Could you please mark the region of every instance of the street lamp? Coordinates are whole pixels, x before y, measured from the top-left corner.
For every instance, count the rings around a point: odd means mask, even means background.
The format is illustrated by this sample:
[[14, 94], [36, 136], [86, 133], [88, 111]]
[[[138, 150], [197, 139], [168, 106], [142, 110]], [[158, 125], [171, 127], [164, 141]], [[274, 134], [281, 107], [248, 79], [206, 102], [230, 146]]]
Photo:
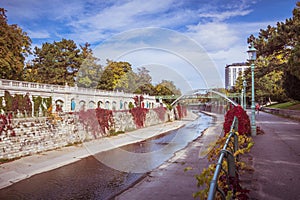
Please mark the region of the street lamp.
[[255, 67], [254, 62], [256, 59], [256, 48], [255, 50], [254, 45], [252, 41], [251, 46], [247, 52], [249, 56], [249, 60], [251, 63], [251, 68], [252, 86], [252, 92], [251, 109], [251, 134], [252, 136], [256, 136], [256, 130], [255, 113], [255, 105], [254, 82], [254, 69]]
[[246, 101], [246, 89], [247, 83], [244, 77], [243, 78], [243, 93], [244, 91], [243, 95], [243, 99], [244, 97], [243, 102], [243, 107], [245, 111], [246, 109], [246, 104], [247, 106]]

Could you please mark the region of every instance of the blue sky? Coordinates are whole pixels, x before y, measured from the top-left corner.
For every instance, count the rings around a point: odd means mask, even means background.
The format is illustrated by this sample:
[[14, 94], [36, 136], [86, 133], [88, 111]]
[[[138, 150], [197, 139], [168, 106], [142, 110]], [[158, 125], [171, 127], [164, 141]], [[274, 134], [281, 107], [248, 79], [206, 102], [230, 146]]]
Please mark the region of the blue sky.
[[[297, 0], [178, 0], [134, 0], [130, 1], [106, 0], [74, 0], [70, 1], [64, 0], [1, 0], [0, 7], [6, 8], [9, 24], [18, 24], [31, 38], [34, 46], [40, 46], [45, 42], [59, 41], [63, 38], [74, 40], [78, 44], [91, 43], [95, 49], [117, 35], [124, 37], [128, 33], [132, 34], [131, 30], [143, 30], [143, 41], [140, 33], [137, 38], [122, 41], [117, 37], [117, 43], [130, 46], [135, 40], [134, 49], [138, 48], [140, 43], [144, 44], [152, 40], [157, 40], [157, 36], [145, 39], [145, 31], [148, 27], [163, 28], [163, 30], [156, 32], [159, 36], [165, 29], [176, 32], [177, 36], [183, 40], [186, 37], [198, 44], [214, 64], [223, 82], [224, 78], [224, 68], [227, 64], [246, 61], [247, 57], [247, 37], [251, 34], [257, 35], [260, 29], [265, 29], [267, 25], [275, 25], [279, 21], [283, 21], [291, 16]], [[153, 57], [144, 55], [144, 59], [150, 59], [143, 64], [137, 59], [142, 57], [139, 53], [138, 56], [129, 56], [127, 61], [138, 66], [149, 66]], [[174, 50], [175, 44], [171, 40], [162, 38], [161, 42], [166, 41], [170, 42], [168, 52], [178, 53], [184, 50]], [[191, 88], [199, 87], [194, 85], [189, 77], [183, 77]], [[170, 64], [162, 63], [156, 59], [155, 65], [165, 66]], [[173, 59], [172, 66], [168, 66], [168, 70], [175, 65]], [[157, 75], [168, 75], [160, 71]], [[188, 69], [181, 62], [181, 68]], [[158, 44], [152, 41], [148, 45]], [[154, 82], [160, 79], [154, 77]], [[177, 75], [182, 75], [177, 70]], [[167, 45], [159, 48], [166, 48]], [[173, 32], [168, 33], [173, 36]]]

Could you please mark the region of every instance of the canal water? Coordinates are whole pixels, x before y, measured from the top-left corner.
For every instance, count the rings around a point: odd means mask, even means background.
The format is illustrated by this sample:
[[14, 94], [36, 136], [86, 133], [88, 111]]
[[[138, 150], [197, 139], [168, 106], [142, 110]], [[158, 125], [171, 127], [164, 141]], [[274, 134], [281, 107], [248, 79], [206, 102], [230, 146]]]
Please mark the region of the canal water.
[[199, 113], [199, 118], [194, 121], [189, 122], [183, 127], [146, 140], [138, 143], [128, 145], [85, 158], [79, 161], [48, 172], [38, 174], [14, 184], [4, 189], [0, 190], [0, 199], [91, 199], [110, 199], [122, 191], [125, 190], [135, 183], [150, 171], [159, 166], [165, 161], [171, 158], [177, 151], [186, 147], [188, 143], [201, 136], [202, 132], [212, 123], [212, 117]]

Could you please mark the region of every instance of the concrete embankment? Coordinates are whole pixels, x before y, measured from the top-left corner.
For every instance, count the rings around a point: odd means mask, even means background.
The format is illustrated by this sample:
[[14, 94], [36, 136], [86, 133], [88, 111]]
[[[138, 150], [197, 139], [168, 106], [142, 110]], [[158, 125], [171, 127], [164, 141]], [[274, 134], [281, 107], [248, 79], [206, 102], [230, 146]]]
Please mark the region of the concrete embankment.
[[177, 129], [189, 122], [195, 120], [198, 116], [190, 112], [185, 119], [167, 123], [157, 125], [148, 127], [123, 134], [118, 135], [116, 136], [103, 138], [74, 146], [66, 147], [62, 148], [52, 151], [45, 152], [38, 154], [21, 158], [12, 162], [4, 163], [0, 165], [0, 189], [8, 186], [19, 181], [30, 177], [36, 174], [49, 171], [60, 167], [80, 160], [81, 159], [92, 155], [98, 153], [129, 144], [139, 142], [151, 137], [153, 137], [172, 130]]

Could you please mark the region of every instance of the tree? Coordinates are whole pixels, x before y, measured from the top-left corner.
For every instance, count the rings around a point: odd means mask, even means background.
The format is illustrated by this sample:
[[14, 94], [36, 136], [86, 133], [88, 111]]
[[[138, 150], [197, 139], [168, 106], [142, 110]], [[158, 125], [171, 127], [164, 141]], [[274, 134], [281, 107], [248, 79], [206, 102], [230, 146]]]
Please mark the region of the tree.
[[118, 62], [107, 60], [108, 64], [105, 68], [97, 87], [98, 89], [109, 90], [113, 90], [117, 89], [122, 90], [127, 90], [129, 87], [129, 79], [132, 74], [132, 71], [131, 64], [127, 62]]
[[86, 43], [84, 44], [86, 45], [80, 47], [82, 51], [81, 53], [83, 60], [82, 64], [81, 64], [76, 80], [77, 78], [77, 83], [78, 87], [92, 88], [96, 88], [100, 79], [103, 70], [101, 65], [97, 63], [99, 59], [93, 56], [93, 52], [90, 48], [90, 44]]
[[156, 91], [154, 86], [150, 83], [146, 84], [144, 84], [140, 86], [136, 89], [134, 93], [141, 94], [155, 95], [156, 92], [154, 91]]
[[22, 76], [24, 65], [25, 57], [32, 52], [30, 52], [31, 39], [28, 37], [26, 32], [22, 31], [22, 29], [15, 24], [11, 25], [8, 25], [7, 22], [6, 10], [4, 8], [0, 8], [0, 78], [5, 79], [22, 80]]
[[286, 92], [286, 94], [296, 100], [300, 100], [300, 69], [300, 44], [297, 44], [297, 45], [293, 50], [291, 54], [290, 58], [288, 62], [287, 70], [285, 71], [284, 80], [284, 85]]
[[67, 84], [74, 87], [75, 78], [82, 63], [83, 58], [77, 46], [73, 40], [61, 39], [63, 40], [59, 42], [49, 43], [44, 43], [41, 48], [35, 47], [34, 52], [35, 57], [32, 61], [32, 65], [27, 66], [25, 76], [26, 80], [31, 81], [42, 83], [54, 84], [63, 85]]
[[[286, 101], [290, 98], [295, 99], [299, 95], [294, 92], [299, 90], [290, 91], [299, 81], [299, 61], [300, 17], [300, 2], [298, 2], [295, 9], [293, 11], [293, 17], [288, 19], [284, 22], [278, 22], [275, 28], [269, 25], [266, 30], [261, 30], [257, 39], [252, 35], [248, 38], [248, 42], [254, 42], [258, 57], [255, 64], [256, 68], [255, 73], [255, 85], [257, 94], [256, 97], [270, 97], [277, 101]], [[251, 77], [248, 76], [247, 81], [251, 81]]]
[[151, 84], [152, 78], [149, 73], [149, 72], [151, 72], [144, 67], [140, 67], [142, 68], [137, 68], [138, 72], [137, 73], [137, 78], [136, 82], [138, 87], [146, 84]]
[[176, 87], [173, 81], [163, 80], [162, 79], [161, 83], [160, 83], [155, 87], [156, 89], [156, 93], [159, 95], [181, 95], [181, 91]]

